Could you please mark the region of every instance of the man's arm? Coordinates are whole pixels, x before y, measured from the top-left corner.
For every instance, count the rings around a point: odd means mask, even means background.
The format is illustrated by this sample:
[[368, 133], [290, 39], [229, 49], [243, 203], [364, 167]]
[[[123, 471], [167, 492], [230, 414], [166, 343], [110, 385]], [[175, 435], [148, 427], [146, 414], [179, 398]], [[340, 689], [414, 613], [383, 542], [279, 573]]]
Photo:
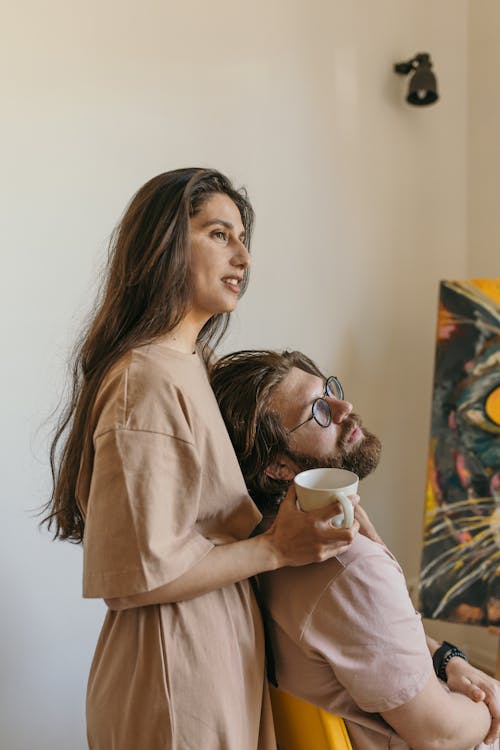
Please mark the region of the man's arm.
[[407, 703], [382, 713], [384, 720], [415, 750], [469, 750], [484, 740], [490, 727], [490, 715], [487, 707], [483, 702], [475, 703], [462, 694], [447, 692], [435, 675], [431, 675], [423, 690]]
[[389, 552], [378, 544], [359, 536], [353, 547], [340, 558], [346, 567], [326, 588], [317, 603], [307, 631], [308, 646], [321, 653], [330, 664], [338, 680], [360, 708], [369, 713], [377, 712], [413, 750], [469, 750], [487, 737], [491, 719], [485, 702], [475, 702], [463, 695], [449, 692], [435, 676], [421, 621], [410, 600], [402, 570]]
[[[490, 714], [490, 728], [485, 739], [485, 744], [490, 744], [500, 737], [500, 683], [496, 680], [473, 666], [463, 659], [456, 657], [450, 660], [446, 666], [447, 684], [452, 692], [460, 693], [476, 702], [484, 702], [488, 707]], [[368, 515], [361, 505], [356, 505], [355, 516], [360, 524], [360, 533], [377, 542], [383, 543]], [[441, 644], [426, 634], [427, 645], [432, 657]]]
[[[484, 702], [489, 708], [491, 724], [488, 734], [484, 741], [488, 744], [493, 743], [500, 735], [500, 684], [497, 680], [471, 665], [466, 661], [458, 657], [453, 657], [446, 666], [447, 685], [452, 692], [461, 693], [476, 702]], [[426, 634], [427, 644], [432, 657], [441, 644]]]

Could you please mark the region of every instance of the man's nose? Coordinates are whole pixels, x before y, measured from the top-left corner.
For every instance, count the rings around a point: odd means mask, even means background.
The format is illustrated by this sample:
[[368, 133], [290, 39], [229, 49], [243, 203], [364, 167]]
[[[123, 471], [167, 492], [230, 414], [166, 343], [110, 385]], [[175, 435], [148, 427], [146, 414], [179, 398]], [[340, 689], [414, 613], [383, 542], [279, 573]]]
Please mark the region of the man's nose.
[[339, 424], [352, 412], [353, 406], [350, 402], [343, 400], [332, 398], [328, 398], [328, 401], [330, 409], [332, 420], [334, 423]]

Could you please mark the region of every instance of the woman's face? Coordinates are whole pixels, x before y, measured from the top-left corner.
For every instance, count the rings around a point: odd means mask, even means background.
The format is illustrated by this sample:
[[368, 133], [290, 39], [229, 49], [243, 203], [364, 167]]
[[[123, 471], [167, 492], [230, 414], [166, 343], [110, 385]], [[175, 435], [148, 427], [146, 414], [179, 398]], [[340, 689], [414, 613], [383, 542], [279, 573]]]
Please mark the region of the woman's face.
[[211, 196], [201, 207], [197, 214], [190, 219], [190, 234], [192, 297], [189, 314], [202, 324], [215, 314], [233, 311], [237, 304], [243, 278], [246, 270], [250, 264], [250, 257], [245, 245], [245, 231], [238, 208], [227, 195], [218, 193]]

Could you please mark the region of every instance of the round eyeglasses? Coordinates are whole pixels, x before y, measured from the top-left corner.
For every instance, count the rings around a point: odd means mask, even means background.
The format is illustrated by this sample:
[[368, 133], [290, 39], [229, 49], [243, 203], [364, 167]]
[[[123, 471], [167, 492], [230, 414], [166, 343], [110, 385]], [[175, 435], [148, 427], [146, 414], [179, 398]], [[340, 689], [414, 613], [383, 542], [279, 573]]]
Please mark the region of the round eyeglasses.
[[[326, 428], [331, 424], [332, 418], [329, 404], [324, 397], [317, 397], [312, 404], [312, 415], [288, 432], [291, 433], [313, 419], [321, 428]], [[338, 378], [334, 376], [330, 376], [326, 381], [324, 395], [339, 400], [343, 400], [344, 396], [344, 392], [341, 384]]]

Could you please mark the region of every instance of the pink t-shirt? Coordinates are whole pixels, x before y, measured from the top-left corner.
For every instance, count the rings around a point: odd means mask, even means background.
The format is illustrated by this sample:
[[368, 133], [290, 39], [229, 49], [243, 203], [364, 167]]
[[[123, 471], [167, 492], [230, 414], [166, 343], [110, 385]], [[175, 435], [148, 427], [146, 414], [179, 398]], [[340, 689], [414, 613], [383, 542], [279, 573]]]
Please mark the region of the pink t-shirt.
[[432, 660], [426, 642], [420, 615], [416, 613], [408, 594], [403, 573], [395, 558], [384, 546], [358, 535], [347, 552], [326, 562], [302, 567], [284, 568], [261, 576], [262, 588], [271, 617], [271, 630], [275, 652], [277, 676], [280, 688], [345, 719], [354, 750], [408, 750], [408, 746], [381, 717], [380, 713], [407, 703], [421, 691], [433, 672]]

